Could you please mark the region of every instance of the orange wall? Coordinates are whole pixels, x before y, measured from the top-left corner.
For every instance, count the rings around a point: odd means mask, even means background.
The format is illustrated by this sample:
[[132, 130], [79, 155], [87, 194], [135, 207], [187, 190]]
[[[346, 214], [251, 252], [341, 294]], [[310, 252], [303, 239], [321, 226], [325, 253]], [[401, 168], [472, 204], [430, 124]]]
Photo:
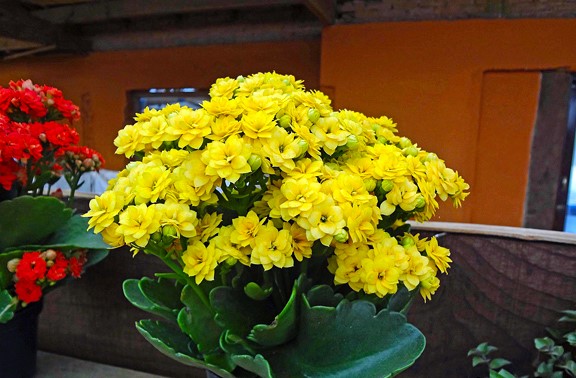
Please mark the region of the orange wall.
[[319, 88], [320, 44], [317, 40], [297, 42], [202, 46], [182, 48], [95, 53], [84, 57], [31, 58], [0, 63], [0, 85], [6, 85], [11, 80], [30, 78], [37, 83], [55, 86], [63, 90], [65, 95], [81, 107], [82, 118], [77, 127], [84, 143], [102, 152], [107, 161], [107, 169], [121, 169], [125, 162], [124, 158], [114, 154], [113, 140], [125, 123], [126, 91], [158, 87], [194, 87], [206, 90], [219, 77], [243, 75], [272, 70], [281, 73], [292, 74], [303, 80], [308, 88]]
[[[421, 147], [439, 154], [449, 166], [458, 170], [472, 186], [472, 193], [462, 209], [454, 210], [449, 206], [442, 207], [436, 220], [445, 221], [476, 222], [520, 226], [523, 213], [529, 147], [539, 87], [536, 76], [516, 77], [515, 73], [576, 66], [576, 51], [568, 42], [576, 38], [576, 20], [563, 19], [555, 20], [540, 19], [536, 20], [485, 20], [422, 22], [406, 22], [333, 26], [325, 29], [322, 36], [321, 87], [332, 94], [335, 107], [353, 109], [373, 116], [388, 115], [398, 122], [400, 134], [409, 137]], [[500, 90], [491, 94], [483, 105], [482, 95], [487, 85]], [[510, 109], [504, 107], [500, 118], [489, 106], [510, 104]], [[510, 75], [485, 77], [487, 71], [504, 71]], [[506, 83], [522, 86], [516, 91], [504, 88]], [[509, 102], [511, 95], [517, 95], [521, 104]], [[508, 112], [522, 114], [520, 119], [513, 119]], [[490, 169], [499, 173], [491, 176]]]

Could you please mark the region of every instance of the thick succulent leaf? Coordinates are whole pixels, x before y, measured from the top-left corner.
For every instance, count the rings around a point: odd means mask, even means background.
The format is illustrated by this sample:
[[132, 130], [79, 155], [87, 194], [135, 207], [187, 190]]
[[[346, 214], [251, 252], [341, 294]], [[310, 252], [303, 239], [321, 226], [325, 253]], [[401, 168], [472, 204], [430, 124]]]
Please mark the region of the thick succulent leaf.
[[375, 305], [366, 301], [357, 301], [351, 302], [344, 300], [335, 308], [321, 306], [311, 307], [304, 297], [302, 308], [298, 336], [296, 340], [269, 353], [262, 353], [272, 367], [275, 377], [293, 377], [297, 376], [318, 377], [390, 377], [404, 370], [413, 364], [423, 351], [425, 346], [425, 338], [417, 328], [407, 323], [404, 315], [386, 310], [376, 313]]
[[416, 290], [409, 291], [405, 286], [400, 287], [396, 293], [392, 295], [388, 303], [387, 307], [389, 311], [393, 311], [403, 313], [401, 314], [406, 314], [410, 308], [416, 295], [415, 294], [419, 292]]
[[162, 317], [175, 323], [179, 309], [168, 308], [161, 304], [156, 303], [144, 294], [139, 284], [141, 282], [136, 279], [129, 279], [124, 281], [123, 286], [123, 292], [128, 301], [138, 308], [142, 310]]
[[0, 251], [10, 247], [17, 247], [23, 245], [40, 244], [44, 242], [47, 237], [64, 226], [72, 216], [72, 209], [67, 208], [65, 204], [56, 198], [47, 196], [39, 197], [22, 196], [11, 200], [0, 202], [0, 236]]
[[194, 343], [179, 328], [171, 324], [163, 322], [151, 320], [142, 320], [136, 323], [136, 328], [154, 347], [167, 356], [174, 359], [179, 362], [186, 365], [209, 370], [223, 378], [234, 378], [234, 376], [227, 371], [203, 361], [201, 356], [189, 348]]
[[142, 277], [139, 282], [139, 286], [143, 294], [150, 300], [155, 303], [168, 309], [172, 309], [173, 311], [177, 312], [184, 306], [180, 299], [183, 287], [172, 280], [160, 279], [155, 280], [147, 277]]
[[45, 244], [49, 244], [54, 247], [66, 248], [69, 247], [91, 249], [110, 249], [111, 247], [103, 241], [101, 234], [96, 234], [92, 231], [88, 231], [88, 219], [84, 218], [77, 214], [70, 218], [62, 227], [58, 228], [54, 234], [50, 236], [50, 237]]
[[274, 378], [271, 368], [268, 362], [262, 355], [259, 354], [254, 357], [247, 355], [233, 356], [233, 360], [236, 364], [244, 369], [256, 374], [260, 377], [265, 378]]
[[290, 298], [284, 308], [271, 324], [259, 324], [254, 326], [249, 335], [248, 339], [264, 346], [275, 346], [283, 344], [289, 341], [295, 337], [297, 332], [297, 318], [299, 311], [300, 303], [301, 289], [299, 284], [300, 280], [297, 280], [293, 286]]
[[271, 304], [267, 301], [255, 301], [246, 296], [242, 289], [234, 289], [223, 286], [214, 288], [210, 293], [210, 302], [216, 313], [215, 319], [218, 324], [229, 330], [234, 334], [241, 337], [246, 337], [250, 332], [253, 326], [257, 324], [269, 324], [274, 319], [274, 314], [271, 314]]
[[310, 306], [320, 306], [335, 307], [342, 301], [343, 297], [341, 293], [335, 293], [331, 287], [327, 285], [317, 285], [312, 288], [308, 291], [306, 295]]
[[7, 290], [0, 290], [0, 323], [5, 323], [11, 320], [14, 316], [14, 311], [16, 310], [17, 302], [13, 300], [12, 296], [8, 292]]
[[186, 306], [179, 311], [178, 318], [178, 323], [182, 331], [188, 335], [196, 344], [199, 351], [204, 354], [208, 354], [212, 353], [219, 348], [219, 342], [221, 334], [223, 330], [214, 319], [214, 312], [202, 302], [191, 286], [185, 286], [181, 294], [181, 300]]

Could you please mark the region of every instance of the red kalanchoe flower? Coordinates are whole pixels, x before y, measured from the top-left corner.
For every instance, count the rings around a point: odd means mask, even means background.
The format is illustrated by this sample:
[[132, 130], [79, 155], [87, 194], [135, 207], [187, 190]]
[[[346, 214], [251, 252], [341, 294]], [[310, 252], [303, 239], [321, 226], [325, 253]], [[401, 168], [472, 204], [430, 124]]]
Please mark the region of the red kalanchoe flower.
[[47, 122], [43, 124], [47, 141], [52, 144], [56, 146], [68, 146], [72, 144], [77, 144], [79, 140], [79, 135], [77, 131], [64, 124], [56, 122]]
[[76, 257], [71, 257], [69, 260], [69, 267], [71, 274], [74, 278], [80, 278], [83, 269], [84, 263], [83, 259]]
[[20, 280], [15, 283], [15, 291], [18, 298], [20, 300], [27, 303], [38, 302], [42, 296], [42, 290], [40, 286], [34, 281], [24, 280]]
[[47, 267], [46, 261], [40, 256], [40, 252], [36, 251], [24, 253], [21, 260], [16, 269], [16, 273], [15, 274], [18, 280], [22, 280], [35, 281], [39, 279], [43, 279], [46, 273]]
[[46, 275], [47, 278], [52, 281], [58, 281], [66, 277], [67, 273], [68, 265], [68, 261], [62, 252], [56, 250], [56, 257], [52, 260], [53, 264], [50, 266]]
[[37, 93], [33, 90], [28, 89], [24, 89], [20, 91], [15, 93], [18, 96], [12, 99], [12, 104], [17, 108], [24, 113], [29, 115], [32, 118], [40, 118], [44, 117], [47, 113], [47, 109], [42, 101], [42, 97]]

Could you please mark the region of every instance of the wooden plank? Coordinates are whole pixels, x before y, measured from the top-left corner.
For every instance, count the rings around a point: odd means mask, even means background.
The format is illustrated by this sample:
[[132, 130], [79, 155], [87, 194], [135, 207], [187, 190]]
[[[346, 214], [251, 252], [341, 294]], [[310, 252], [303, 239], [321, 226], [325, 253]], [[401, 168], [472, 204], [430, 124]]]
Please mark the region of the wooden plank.
[[524, 226], [532, 228], [561, 230], [564, 222], [562, 214], [557, 214], [557, 205], [566, 205], [567, 190], [559, 191], [563, 184], [563, 165], [566, 158], [571, 159], [571, 155], [565, 149], [568, 130], [568, 113], [572, 75], [565, 70], [545, 71], [542, 78], [540, 98], [536, 123], [534, 130], [530, 158], [530, 167], [525, 209]]
[[254, 8], [259, 7], [269, 7], [299, 4], [299, 0], [197, 0], [193, 1], [183, 0], [109, 0], [73, 5], [56, 7], [32, 12], [34, 16], [60, 24], [77, 24], [106, 21], [118, 19], [198, 12]]
[[421, 223], [409, 221], [411, 228], [418, 231], [441, 232], [463, 234], [484, 235], [489, 236], [511, 238], [521, 240], [543, 241], [566, 244], [576, 244], [576, 234], [567, 233], [558, 231], [514, 227], [504, 226], [499, 226], [450, 222], [431, 222]]
[[526, 374], [532, 371], [532, 362], [537, 355], [533, 342], [534, 338], [546, 336], [546, 328], [558, 326], [559, 311], [576, 308], [576, 249], [573, 245], [495, 237], [489, 235], [447, 234], [440, 242], [452, 251], [453, 263], [448, 275], [441, 275], [441, 287], [429, 303], [425, 304], [418, 298], [408, 315], [408, 320], [417, 326], [427, 338], [426, 350], [416, 364], [402, 375], [408, 377], [441, 377], [452, 378], [486, 376], [486, 372], [471, 368], [471, 358], [466, 357], [467, 351], [484, 341], [499, 347], [498, 356], [511, 360], [515, 373]]

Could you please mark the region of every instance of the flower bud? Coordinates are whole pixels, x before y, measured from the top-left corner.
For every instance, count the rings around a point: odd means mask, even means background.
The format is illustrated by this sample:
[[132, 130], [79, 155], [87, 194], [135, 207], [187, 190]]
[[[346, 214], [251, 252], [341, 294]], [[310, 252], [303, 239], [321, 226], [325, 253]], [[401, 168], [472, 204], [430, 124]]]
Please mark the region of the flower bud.
[[412, 142], [406, 137], [401, 137], [398, 143], [399, 143], [400, 148], [404, 149], [405, 148], [412, 146]]
[[438, 158], [438, 156], [434, 153], [428, 153], [424, 159], [424, 162], [428, 162], [437, 160]]
[[319, 120], [320, 116], [320, 112], [316, 109], [314, 108], [310, 108], [308, 111], [307, 115], [309, 120], [313, 123], [315, 123]]
[[379, 136], [377, 139], [377, 141], [381, 144], [388, 144], [388, 139], [382, 136]]
[[415, 245], [415, 242], [412, 236], [411, 235], [409, 236], [405, 236], [401, 241], [401, 245], [407, 249]]
[[57, 256], [57, 254], [55, 250], [51, 249], [45, 251], [45, 259], [48, 260], [54, 260]]
[[373, 178], [368, 178], [364, 180], [364, 185], [367, 191], [370, 192], [374, 191], [376, 187], [377, 181]]
[[262, 160], [260, 156], [256, 154], [251, 154], [251, 155], [247, 161], [251, 168], [251, 169], [253, 172], [257, 170], [261, 167], [262, 163]]
[[299, 157], [303, 155], [307, 152], [309, 146], [308, 142], [303, 139], [299, 139], [298, 141], [298, 145], [300, 149]]
[[415, 208], [417, 209], [421, 209], [425, 207], [426, 203], [425, 199], [421, 194], [417, 199]]
[[341, 243], [345, 243], [348, 240], [349, 236], [348, 232], [344, 229], [339, 230], [334, 237], [335, 240]]
[[289, 115], [285, 114], [279, 118], [279, 123], [281, 127], [285, 128], [289, 128], [291, 125], [291, 118]]
[[45, 133], [40, 133], [38, 136], [39, 140], [44, 143], [48, 142], [47, 141], [47, 137]]
[[162, 236], [161, 232], [154, 232], [150, 237], [151, 240], [157, 243], [161, 242], [162, 240]]
[[90, 158], [85, 158], [82, 163], [85, 168], [88, 169], [92, 168], [94, 165], [94, 161]]
[[418, 148], [413, 145], [409, 146], [409, 147], [402, 149], [404, 156], [411, 156], [416, 157], [418, 154]]
[[16, 258], [9, 260], [7, 264], [7, 268], [9, 272], [14, 273], [16, 272], [16, 269], [20, 261], [20, 259]]
[[390, 180], [388, 180], [384, 179], [380, 184], [381, 189], [386, 193], [391, 191], [393, 189], [394, 185], [394, 183]]
[[176, 229], [173, 225], [167, 225], [162, 228], [162, 240], [165, 242], [169, 242], [171, 243], [173, 239], [175, 239], [178, 237], [178, 233]]
[[239, 82], [237, 83], [242, 83], [246, 80], [245, 79], [242, 75], [240, 75], [235, 79]]
[[356, 149], [354, 148], [358, 147], [358, 138], [354, 135], [352, 134], [348, 136], [348, 140], [346, 144], [346, 146], [350, 149]]

